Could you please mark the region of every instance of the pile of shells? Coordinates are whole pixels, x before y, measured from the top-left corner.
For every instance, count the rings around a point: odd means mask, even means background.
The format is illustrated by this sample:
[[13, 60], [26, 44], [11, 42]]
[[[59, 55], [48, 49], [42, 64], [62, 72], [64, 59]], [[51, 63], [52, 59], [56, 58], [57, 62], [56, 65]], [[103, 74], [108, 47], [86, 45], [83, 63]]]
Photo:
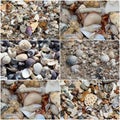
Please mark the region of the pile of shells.
[[10, 80], [31, 79], [41, 80], [48, 79], [57, 79], [59, 75], [59, 66], [60, 50], [59, 52], [60, 46], [58, 41], [33, 41], [35, 40], [31, 41], [23, 40], [15, 42], [11, 42], [6, 40], [4, 40], [0, 42], [1, 50], [0, 56], [1, 66], [1, 76], [4, 77], [5, 77]]
[[[119, 49], [118, 51], [119, 46], [119, 42], [117, 41], [86, 41], [81, 42], [77, 41], [64, 41], [62, 42], [61, 55], [61, 75], [62, 79], [77, 79], [81, 78], [86, 79], [92, 78], [90, 79], [118, 79], [119, 77]], [[67, 72], [64, 72], [65, 71]]]
[[0, 6], [1, 22], [0, 29], [1, 27], [0, 31], [2, 39], [18, 40], [23, 39], [42, 39], [40, 40], [49, 39], [53, 39], [51, 38], [58, 39], [59, 37], [59, 8], [59, 1], [57, 0], [53, 1], [55, 0], [46, 1], [48, 0], [37, 0], [39, 1], [33, 0], [25, 0], [17, 1], [11, 0], [7, 1], [2, 0], [2, 2]]
[[[1, 108], [0, 106], [1, 112], [1, 118], [4, 119], [10, 120], [13, 119], [21, 120], [22, 119], [34, 119], [38, 120], [53, 119], [59, 119], [60, 117], [59, 113], [60, 101], [60, 85], [58, 81], [54, 82], [55, 81], [46, 82], [48, 81], [41, 82], [33, 80], [31, 81], [1, 81], [2, 88], [1, 91]], [[47, 89], [51, 89], [49, 91], [45, 90]]]
[[120, 82], [119, 84], [118, 80], [102, 80], [104, 81], [98, 80], [88, 80], [82, 79], [84, 80], [70, 80], [72, 81], [66, 80], [61, 82], [61, 119], [97, 119], [95, 120], [104, 119], [119, 119], [119, 92]]
[[119, 9], [119, 2], [118, 0], [110, 1], [109, 0], [103, 1], [93, 0], [89, 1], [87, 0], [83, 1], [73, 0], [71, 1], [65, 0], [61, 2], [60, 23], [60, 25], [61, 39], [65, 40], [70, 39], [87, 40], [85, 39], [90, 40], [119, 40], [120, 33], [119, 32], [120, 25], [119, 16], [120, 18]]

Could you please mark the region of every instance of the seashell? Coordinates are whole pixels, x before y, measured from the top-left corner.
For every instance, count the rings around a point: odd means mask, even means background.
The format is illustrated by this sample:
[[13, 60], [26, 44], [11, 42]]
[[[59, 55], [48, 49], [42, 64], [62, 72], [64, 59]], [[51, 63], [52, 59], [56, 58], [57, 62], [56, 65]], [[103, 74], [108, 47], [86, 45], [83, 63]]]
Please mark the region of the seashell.
[[59, 81], [48, 81], [46, 84], [45, 90], [46, 88], [46, 93], [52, 92], [61, 91]]
[[114, 109], [118, 107], [119, 107], [119, 96], [114, 97], [111, 101], [112, 105], [112, 106]]
[[28, 59], [28, 56], [25, 54], [20, 54], [16, 56], [16, 60], [18, 61], [22, 61], [20, 62], [25, 61]]
[[34, 112], [36, 110], [41, 108], [41, 105], [37, 104], [33, 104], [31, 105], [25, 106], [19, 109], [22, 111]]
[[117, 35], [118, 35], [119, 32], [118, 31], [117, 27], [115, 25], [111, 25], [110, 28], [110, 29], [112, 33], [112, 34]]
[[92, 62], [92, 66], [97, 67], [99, 65], [95, 62]]
[[104, 54], [100, 56], [101, 61], [104, 62], [108, 62], [110, 59], [108, 55], [106, 54]]
[[59, 109], [60, 105], [60, 92], [52, 92], [54, 93], [50, 93], [50, 98], [51, 102], [57, 106]]
[[81, 49], [77, 49], [76, 51], [76, 55], [77, 57], [81, 57], [83, 55], [83, 51]]
[[80, 72], [79, 69], [80, 66], [78, 65], [74, 65], [72, 66], [71, 67], [71, 72], [75, 73], [79, 73]]
[[25, 97], [24, 102], [24, 106], [27, 106], [33, 104], [37, 104], [41, 103], [41, 99], [42, 99], [40, 94], [36, 92], [31, 92], [33, 93], [30, 93]]
[[100, 7], [100, 5], [99, 1], [95, 0], [96, 1], [85, 1], [84, 4], [86, 7], [96, 7], [94, 8], [99, 7]]
[[9, 64], [11, 61], [11, 59], [7, 53], [5, 56], [5, 53], [1, 60], [1, 63], [5, 65], [5, 64]]
[[77, 57], [73, 55], [69, 55], [67, 58], [66, 63], [70, 66], [75, 65], [77, 63], [78, 59]]
[[111, 49], [109, 52], [109, 57], [111, 58], [115, 58], [115, 55], [113, 51]]
[[44, 44], [41, 50], [44, 52], [50, 52], [50, 50], [49, 45], [48, 47], [45, 43], [45, 46]]
[[6, 76], [7, 72], [6, 67], [2, 66], [1, 69], [1, 74], [2, 76]]
[[94, 38], [94, 40], [100, 40], [98, 41], [102, 40], [105, 40], [104, 36], [100, 34], [96, 34]]
[[22, 77], [25, 78], [29, 78], [31, 76], [32, 72], [31, 70], [26, 68], [27, 69], [25, 69], [21, 71], [22, 73]]
[[45, 120], [45, 117], [41, 114], [37, 114], [35, 117], [36, 120]]
[[9, 90], [5, 88], [2, 88], [1, 95], [1, 100], [2, 102], [7, 103], [9, 102], [9, 99], [11, 95]]
[[28, 67], [28, 68], [32, 66], [35, 62], [35, 60], [31, 58], [28, 58], [25, 63], [26, 63], [26, 67]]
[[96, 13], [92, 13], [88, 14], [84, 20], [84, 24], [83, 22], [84, 26], [88, 26], [94, 24], [100, 24], [102, 19], [100, 15]]
[[115, 59], [111, 59], [110, 62], [113, 67], [117, 66], [116, 65], [116, 60]]
[[119, 19], [120, 15], [119, 13], [112, 13], [111, 12], [110, 17], [111, 22], [119, 28], [120, 27], [120, 23]]
[[26, 117], [31, 119], [34, 118], [35, 114], [35, 112], [32, 113], [32, 112], [27, 111], [20, 109], [21, 111]]
[[97, 100], [97, 96], [91, 93], [89, 94], [87, 94], [85, 98], [85, 102], [84, 100], [86, 106], [93, 106]]
[[36, 51], [33, 49], [30, 50], [29, 49], [27, 53], [28, 57], [33, 57], [34, 56]]
[[54, 66], [59, 63], [58, 62], [58, 61], [53, 59], [48, 59], [47, 61], [47, 65], [50, 66]]
[[33, 66], [34, 73], [37, 75], [39, 75], [42, 69], [42, 65], [39, 63], [35, 63]]
[[111, 12], [118, 12], [119, 10], [119, 1], [115, 0], [117, 1], [107, 1], [105, 8], [105, 13], [107, 13], [107, 14]]
[[17, 54], [15, 50], [9, 47], [8, 49], [8, 53], [11, 58], [14, 58], [16, 55]]
[[57, 79], [58, 74], [53, 70], [51, 70], [51, 76], [52, 74], [51, 79], [53, 80]]
[[93, 32], [98, 31], [101, 27], [101, 25], [95, 24], [91, 25], [90, 25], [86, 27], [80, 28], [84, 31]]
[[31, 26], [27, 26], [26, 28], [26, 32], [25, 30], [26, 34], [28, 34], [30, 37], [32, 34], [32, 27]]
[[32, 46], [30, 42], [27, 40], [23, 40], [19, 42], [19, 48], [22, 50], [26, 51], [30, 50]]
[[52, 114], [57, 115], [59, 114], [59, 112], [58, 108], [54, 105], [52, 104], [50, 107], [50, 109], [52, 113]]
[[88, 87], [83, 83], [81, 83], [80, 88], [84, 90], [88, 90]]

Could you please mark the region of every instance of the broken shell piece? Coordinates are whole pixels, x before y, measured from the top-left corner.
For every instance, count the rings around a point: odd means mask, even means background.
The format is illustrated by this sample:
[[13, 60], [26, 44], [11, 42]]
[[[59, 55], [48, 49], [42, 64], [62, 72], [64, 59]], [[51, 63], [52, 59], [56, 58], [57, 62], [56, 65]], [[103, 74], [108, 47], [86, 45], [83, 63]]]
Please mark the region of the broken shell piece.
[[94, 24], [100, 24], [102, 19], [101, 20], [101, 16], [99, 14], [95, 13], [91, 13], [87, 15], [84, 21], [84, 26], [88, 26]]
[[33, 104], [37, 104], [41, 103], [41, 95], [40, 94], [36, 92], [31, 92], [33, 93], [30, 93], [25, 97], [24, 102], [24, 106], [27, 106]]
[[19, 47], [21, 50], [28, 51], [30, 49], [31, 49], [32, 46], [30, 42], [26, 40], [23, 40], [19, 42]]
[[59, 109], [60, 105], [60, 92], [52, 92], [54, 93], [50, 93], [50, 98], [51, 102], [55, 104]]
[[22, 77], [25, 78], [29, 78], [31, 76], [32, 72], [31, 70], [26, 68], [27, 69], [22, 70]]
[[28, 58], [29, 57], [25, 54], [20, 54], [16, 56], [16, 60], [19, 61], [26, 61]]
[[97, 100], [97, 96], [91, 93], [89, 94], [87, 94], [85, 98], [85, 105], [88, 106], [93, 106], [94, 104]]
[[74, 65], [72, 66], [71, 67], [71, 72], [75, 73], [79, 73], [80, 72], [79, 69], [80, 66], [78, 65]]

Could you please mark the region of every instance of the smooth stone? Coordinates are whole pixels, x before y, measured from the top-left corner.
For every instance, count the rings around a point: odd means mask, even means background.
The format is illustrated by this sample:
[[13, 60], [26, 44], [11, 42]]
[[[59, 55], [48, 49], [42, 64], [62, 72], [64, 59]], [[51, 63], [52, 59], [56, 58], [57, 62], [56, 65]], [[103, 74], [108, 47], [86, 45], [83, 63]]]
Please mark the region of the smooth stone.
[[19, 61], [26, 61], [28, 58], [26, 54], [20, 54], [16, 56], [16, 60]]
[[66, 61], [66, 63], [70, 66], [72, 66], [76, 64], [78, 60], [78, 58], [76, 56], [72, 55], [68, 56], [68, 57]]

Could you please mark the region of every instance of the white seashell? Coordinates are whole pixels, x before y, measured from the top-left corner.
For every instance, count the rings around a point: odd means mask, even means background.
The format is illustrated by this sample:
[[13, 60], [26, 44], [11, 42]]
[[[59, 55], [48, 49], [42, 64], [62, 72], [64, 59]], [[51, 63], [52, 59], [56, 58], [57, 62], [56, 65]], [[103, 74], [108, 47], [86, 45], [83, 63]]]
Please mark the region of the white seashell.
[[102, 40], [105, 40], [104, 36], [100, 34], [96, 34], [94, 40], [100, 40], [98, 41]]
[[34, 20], [38, 21], [39, 19], [39, 14], [36, 14], [34, 18]]
[[49, 81], [46, 83], [46, 87], [45, 90], [46, 88], [46, 93], [52, 92], [61, 91], [59, 82], [57, 81]]
[[59, 114], [59, 110], [58, 109], [55, 105], [51, 105], [50, 108], [51, 112], [55, 115], [58, 115]]
[[33, 104], [37, 104], [41, 103], [41, 95], [39, 93], [35, 92], [32, 92], [30, 93], [25, 97], [24, 102], [24, 106], [27, 106]]
[[5, 65], [5, 64], [9, 64], [11, 61], [11, 59], [7, 53], [5, 54], [3, 54], [3, 56], [1, 60], [1, 63]]
[[29, 57], [25, 54], [20, 54], [16, 56], [16, 60], [19, 61], [26, 61], [28, 58]]
[[32, 46], [30, 42], [27, 40], [23, 40], [19, 42], [19, 48], [22, 50], [26, 51], [30, 50]]
[[20, 107], [21, 112], [23, 109], [24, 111], [33, 112], [36, 110], [41, 108], [41, 105], [37, 104], [33, 104], [31, 105], [22, 107], [21, 109]]
[[94, 62], [93, 61], [92, 66], [97, 67], [98, 66], [96, 62]]
[[6, 67], [2, 66], [4, 67], [1, 67], [1, 74], [2, 76], [6, 76], [7, 72]]
[[35, 114], [35, 112], [32, 112], [34, 113], [24, 110], [20, 109], [23, 114], [28, 118], [34, 118]]
[[54, 93], [50, 93], [50, 98], [51, 102], [57, 106], [58, 107], [60, 107], [60, 92], [52, 92]]
[[45, 44], [42, 48], [41, 50], [45, 52], [49, 52], [50, 50], [50, 48]]
[[96, 13], [92, 13], [88, 14], [84, 20], [84, 26], [88, 26], [94, 24], [100, 24], [101, 23], [101, 19], [102, 20], [100, 15]]
[[54, 66], [59, 63], [57, 62], [59, 61], [52, 59], [48, 59], [47, 64], [49, 66]]
[[82, 30], [90, 32], [94, 32], [100, 29], [101, 27], [101, 25], [95, 24], [91, 25], [90, 25], [86, 27], [81, 28]]
[[108, 55], [106, 54], [104, 54], [100, 56], [101, 61], [104, 62], [108, 62], [110, 59]]
[[119, 1], [115, 0], [116, 1], [107, 1], [107, 3], [105, 7], [105, 13], [107, 13], [107, 14], [111, 12], [116, 12], [120, 11], [119, 8]]
[[41, 114], [37, 114], [35, 117], [36, 120], [45, 120], [45, 117]]
[[7, 107], [7, 104], [2, 102], [0, 102], [0, 110], [5, 107]]
[[27, 69], [25, 69], [21, 71], [22, 73], [22, 77], [25, 78], [29, 78], [31, 76], [32, 72], [31, 70], [26, 68]]
[[113, 88], [111, 92], [110, 93], [110, 97], [112, 98], [116, 96], [116, 93], [114, 91], [116, 90], [117, 86], [114, 82], [110, 84], [114, 85], [113, 86]]
[[79, 69], [80, 66], [78, 65], [74, 65], [72, 66], [71, 67], [71, 72], [75, 73], [79, 73], [80, 72]]
[[37, 75], [39, 75], [42, 69], [42, 65], [39, 63], [37, 63], [33, 65], [34, 73]]

